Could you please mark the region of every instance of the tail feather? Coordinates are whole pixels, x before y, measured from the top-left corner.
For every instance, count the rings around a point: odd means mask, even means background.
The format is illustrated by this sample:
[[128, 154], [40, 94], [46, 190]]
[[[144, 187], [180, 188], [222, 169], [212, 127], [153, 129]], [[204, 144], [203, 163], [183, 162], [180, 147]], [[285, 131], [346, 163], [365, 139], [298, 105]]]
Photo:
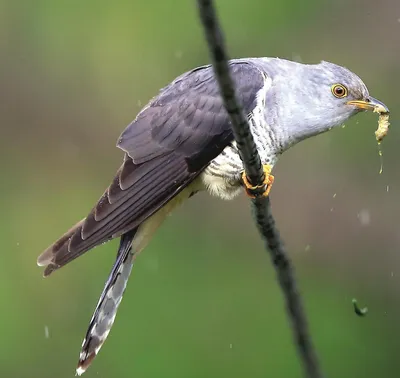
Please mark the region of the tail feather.
[[132, 253], [132, 242], [137, 230], [136, 229], [122, 235], [116, 261], [111, 271], [89, 325], [82, 347], [78, 364], [76, 371], [77, 375], [83, 374], [96, 356], [104, 343], [110, 331], [116, 316], [119, 304], [120, 304], [134, 263], [134, 253]]

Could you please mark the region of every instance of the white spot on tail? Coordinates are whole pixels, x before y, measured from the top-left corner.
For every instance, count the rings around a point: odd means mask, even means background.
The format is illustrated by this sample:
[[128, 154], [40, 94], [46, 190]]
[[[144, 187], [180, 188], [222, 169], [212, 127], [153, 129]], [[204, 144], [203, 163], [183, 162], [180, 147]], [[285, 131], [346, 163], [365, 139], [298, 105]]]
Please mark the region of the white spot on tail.
[[80, 376], [87, 370], [82, 367], [78, 367], [76, 370], [76, 375], [78, 376]]

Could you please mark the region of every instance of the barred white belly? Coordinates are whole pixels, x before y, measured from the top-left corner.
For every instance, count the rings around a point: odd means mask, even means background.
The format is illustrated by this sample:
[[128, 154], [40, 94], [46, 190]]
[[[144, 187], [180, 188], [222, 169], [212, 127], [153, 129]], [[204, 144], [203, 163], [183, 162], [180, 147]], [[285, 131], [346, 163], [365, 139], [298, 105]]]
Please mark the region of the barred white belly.
[[227, 200], [231, 199], [240, 193], [240, 182], [241, 174], [243, 171], [243, 166], [239, 156], [235, 144], [227, 147], [222, 151], [222, 153], [212, 160], [201, 176], [202, 181], [206, 188], [211, 194]]
[[[201, 175], [201, 179], [204, 185], [209, 192], [211, 194], [227, 200], [232, 199], [241, 192], [241, 176], [244, 169], [235, 143], [233, 143], [224, 149], [222, 153], [215, 158], [211, 162]], [[272, 166], [276, 163], [277, 158], [276, 155], [268, 153], [266, 148], [259, 150], [261, 159], [263, 164], [268, 164]]]

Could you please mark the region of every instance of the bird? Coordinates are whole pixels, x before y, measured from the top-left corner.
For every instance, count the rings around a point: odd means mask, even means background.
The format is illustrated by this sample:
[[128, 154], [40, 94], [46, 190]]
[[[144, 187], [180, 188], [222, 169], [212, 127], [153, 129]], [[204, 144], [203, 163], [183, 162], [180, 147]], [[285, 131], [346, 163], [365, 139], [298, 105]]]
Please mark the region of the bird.
[[[117, 146], [123, 153], [123, 161], [109, 185], [88, 215], [47, 248], [37, 259], [37, 264], [44, 267], [45, 277], [97, 246], [115, 238], [120, 238], [117, 256], [91, 320], [83, 342], [76, 371], [78, 375], [84, 373], [100, 350], [112, 327], [135, 260], [171, 211], [183, 202], [199, 192], [206, 192], [225, 200], [231, 200], [244, 190], [251, 197], [252, 188], [246, 177], [231, 128], [230, 118], [224, 106], [212, 65], [203, 65], [181, 75], [159, 91], [124, 130], [117, 141]], [[341, 125], [351, 117], [363, 111], [389, 112], [386, 105], [372, 97], [362, 79], [347, 68], [326, 61], [310, 64], [306, 64], [278, 58], [255, 57], [229, 60], [228, 64], [238, 98], [247, 117], [265, 173], [265, 195], [269, 195], [274, 179], [271, 172], [281, 154], [297, 143]]]

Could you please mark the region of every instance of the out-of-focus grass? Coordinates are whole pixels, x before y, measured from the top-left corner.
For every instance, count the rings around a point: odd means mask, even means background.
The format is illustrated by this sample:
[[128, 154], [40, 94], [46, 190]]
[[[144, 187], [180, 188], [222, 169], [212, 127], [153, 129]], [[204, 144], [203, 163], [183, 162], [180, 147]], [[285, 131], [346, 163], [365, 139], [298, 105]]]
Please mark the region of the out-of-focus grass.
[[[186, 70], [209, 61], [194, 2], [76, 1], [6, 1], [0, 2], [0, 45], [2, 56], [0, 103], [1, 204], [0, 233], [1, 246], [0, 277], [1, 318], [0, 325], [0, 375], [6, 377], [72, 377], [83, 336], [114, 259], [117, 243], [113, 242], [95, 249], [44, 281], [35, 263], [37, 255], [75, 222], [85, 216], [110, 181], [123, 155], [113, 147], [119, 133], [158, 89]], [[268, 257], [251, 222], [249, 210], [242, 199], [223, 205], [200, 195], [169, 218], [147, 250], [138, 259], [114, 327], [107, 342], [86, 377], [266, 377], [301, 377], [301, 373], [282, 301]], [[385, 172], [378, 177], [379, 164], [373, 135], [376, 119], [363, 115], [341, 129], [307, 142], [286, 154], [278, 165], [273, 196], [273, 209], [296, 266], [315, 342], [328, 376], [363, 378], [398, 375], [399, 332], [397, 322], [399, 307], [398, 294], [397, 187], [399, 182], [396, 163], [398, 135], [394, 125], [384, 145]], [[314, 0], [270, 2], [256, 0], [246, 1], [217, 1], [231, 56], [280, 56], [308, 61], [329, 60], [358, 69], [377, 96], [391, 107], [395, 126], [399, 102], [395, 92], [399, 60], [394, 49], [381, 43], [390, 40], [392, 22], [380, 27], [357, 2], [324, 4]], [[362, 320], [354, 314], [350, 303], [354, 295], [371, 309]], [[369, 43], [380, 49], [379, 67], [364, 44], [364, 27], [370, 27]], [[361, 208], [371, 212], [371, 225], [363, 228], [356, 217]], [[345, 38], [337, 26], [346, 25]], [[304, 244], [312, 244], [311, 251], [305, 251]], [[392, 4], [392, 14], [396, 13], [396, 4]], [[379, 45], [370, 39], [379, 38]]]

